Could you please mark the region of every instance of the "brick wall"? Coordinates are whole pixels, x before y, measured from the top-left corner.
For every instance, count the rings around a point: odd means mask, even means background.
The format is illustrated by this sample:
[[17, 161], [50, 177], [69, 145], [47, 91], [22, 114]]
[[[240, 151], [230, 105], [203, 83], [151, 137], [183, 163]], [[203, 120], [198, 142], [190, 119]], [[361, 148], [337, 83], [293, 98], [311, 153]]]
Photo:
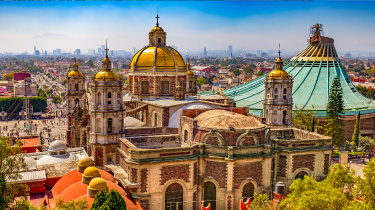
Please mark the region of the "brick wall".
[[140, 172], [140, 184], [141, 192], [147, 192], [148, 180], [148, 169], [141, 169]]
[[160, 185], [163, 185], [168, 181], [175, 178], [183, 180], [187, 183], [189, 183], [190, 171], [190, 166], [188, 165], [174, 165], [172, 166], [164, 166], [159, 170], [161, 170], [160, 181]]
[[325, 154], [324, 157], [324, 174], [328, 174], [329, 172], [330, 160], [330, 156], [329, 154]]
[[95, 146], [95, 161], [96, 165], [101, 166], [103, 166], [104, 162], [103, 161], [103, 149], [104, 148]]
[[242, 142], [242, 146], [248, 146], [256, 144], [255, 143], [255, 142], [254, 138], [250, 136], [246, 136], [244, 140]]
[[214, 179], [219, 183], [220, 188], [226, 187], [227, 177], [227, 163], [223, 162], [206, 161], [206, 166], [205, 177], [211, 176]]
[[137, 171], [138, 173], [137, 169], [133, 168], [131, 168], [131, 182], [136, 183], [137, 183]]
[[193, 194], [193, 210], [198, 210], [198, 205], [199, 205], [197, 201], [198, 201], [198, 198], [196, 190]]
[[282, 177], [286, 177], [287, 163], [287, 157], [283, 155], [281, 155], [279, 156], [278, 165], [277, 176]]
[[233, 184], [234, 189], [239, 189], [242, 182], [248, 178], [249, 177], [250, 177], [254, 180], [255, 180], [258, 185], [262, 185], [262, 163], [259, 161], [257, 162], [243, 164], [239, 164], [234, 166], [234, 175], [233, 173], [234, 179]]
[[147, 199], [142, 199], [144, 200], [140, 200], [139, 203], [141, 206], [143, 210], [149, 210], [150, 208], [149, 200]]
[[307, 168], [311, 171], [314, 171], [315, 157], [315, 155], [313, 154], [308, 154], [306, 155], [294, 155], [293, 158], [293, 172], [300, 168]]
[[232, 210], [232, 197], [230, 194], [227, 198], [227, 208], [226, 209], [228, 210]]
[[120, 155], [120, 166], [124, 169], [126, 173], [129, 173], [129, 165], [126, 163], [125, 158], [124, 156]]
[[219, 145], [220, 141], [219, 140], [216, 136], [209, 136], [206, 141], [206, 144], [217, 145]]

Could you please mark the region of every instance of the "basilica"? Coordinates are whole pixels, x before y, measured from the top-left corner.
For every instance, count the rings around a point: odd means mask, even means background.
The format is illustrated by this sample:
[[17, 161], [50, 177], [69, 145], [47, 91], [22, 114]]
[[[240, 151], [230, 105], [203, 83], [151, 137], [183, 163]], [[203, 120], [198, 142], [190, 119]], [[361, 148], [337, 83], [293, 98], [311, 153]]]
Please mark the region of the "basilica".
[[94, 160], [96, 167], [114, 174], [114, 178], [136, 198], [143, 210], [177, 209], [198, 210], [201, 204], [210, 205], [213, 210], [226, 210], [239, 209], [240, 200], [254, 197], [254, 193], [268, 194], [271, 199], [276, 182], [282, 181], [288, 187], [296, 179], [314, 175], [319, 181], [327, 176], [330, 164], [332, 149], [332, 141], [329, 137], [291, 127], [293, 100], [292, 95], [293, 77], [283, 70], [283, 61], [280, 55], [276, 62], [276, 67], [264, 80], [265, 89], [263, 105], [263, 117], [249, 113], [249, 107], [240, 107], [230, 98], [220, 91], [213, 95], [197, 95], [196, 77], [179, 52], [171, 47], [167, 46], [166, 33], [157, 21], [156, 25], [149, 33], [149, 44], [137, 52], [130, 63], [128, 84], [124, 85], [117, 75], [111, 71], [111, 62], [108, 56], [103, 59], [101, 68], [90, 83], [90, 93], [86, 93], [84, 86], [84, 78], [75, 62], [67, 77], [67, 110], [68, 116], [67, 143], [68, 147], [83, 147]]

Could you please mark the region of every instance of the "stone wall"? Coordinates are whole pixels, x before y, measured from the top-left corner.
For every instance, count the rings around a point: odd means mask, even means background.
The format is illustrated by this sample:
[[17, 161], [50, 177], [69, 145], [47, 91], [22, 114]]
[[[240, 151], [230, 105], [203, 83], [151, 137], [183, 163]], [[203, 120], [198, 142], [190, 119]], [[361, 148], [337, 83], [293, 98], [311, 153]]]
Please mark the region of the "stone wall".
[[287, 163], [287, 157], [284, 155], [280, 155], [279, 158], [277, 168], [278, 166], [277, 172], [277, 176], [282, 177], [286, 177]]
[[145, 169], [141, 169], [140, 172], [140, 190], [141, 188], [140, 192], [147, 192], [148, 184], [148, 169], [144, 168]]

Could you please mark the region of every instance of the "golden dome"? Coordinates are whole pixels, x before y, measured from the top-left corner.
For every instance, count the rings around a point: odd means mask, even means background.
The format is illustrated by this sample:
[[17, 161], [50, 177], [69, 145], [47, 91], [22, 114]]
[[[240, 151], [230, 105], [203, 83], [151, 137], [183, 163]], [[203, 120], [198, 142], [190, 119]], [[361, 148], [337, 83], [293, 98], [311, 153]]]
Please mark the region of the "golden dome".
[[89, 157], [85, 157], [87, 158], [81, 159], [79, 160], [78, 165], [78, 166], [85, 167], [93, 166], [95, 165], [93, 160]]
[[91, 189], [98, 190], [105, 188], [109, 187], [108, 186], [105, 180], [102, 178], [97, 177], [97, 178], [92, 179], [89, 184], [89, 187], [87, 188]]
[[68, 77], [83, 77], [83, 75], [80, 71], [74, 70], [73, 70], [68, 73]]
[[276, 61], [277, 62], [283, 62], [281, 58], [279, 56]]
[[95, 177], [101, 177], [101, 176], [98, 169], [96, 167], [92, 166], [89, 166], [91, 167], [87, 167], [84, 171], [83, 174], [84, 176]]
[[109, 62], [111, 60], [107, 57], [105, 57], [102, 62]]
[[164, 32], [164, 30], [160, 27], [157, 26], [155, 27], [150, 31], [153, 32]]
[[104, 71], [102, 70], [98, 72], [95, 77], [95, 81], [112, 81], [117, 80], [119, 79], [117, 75], [115, 75], [117, 74], [111, 71]]
[[276, 70], [271, 71], [269, 75], [268, 76], [269, 78], [276, 79], [288, 78], [290, 77], [288, 73], [284, 70], [274, 69]]
[[188, 76], [194, 76], [194, 73], [192, 71], [188, 70], [187, 73]]
[[75, 61], [75, 63], [73, 63], [73, 68], [76, 67], [78, 67], [78, 65]]
[[136, 53], [131, 62], [130, 72], [134, 71], [153, 71], [155, 66], [156, 71], [161, 72], [175, 72], [177, 67], [179, 72], [185, 72], [186, 70], [184, 61], [182, 57], [179, 52], [172, 48], [167, 46], [163, 47], [149, 46], [142, 49]]

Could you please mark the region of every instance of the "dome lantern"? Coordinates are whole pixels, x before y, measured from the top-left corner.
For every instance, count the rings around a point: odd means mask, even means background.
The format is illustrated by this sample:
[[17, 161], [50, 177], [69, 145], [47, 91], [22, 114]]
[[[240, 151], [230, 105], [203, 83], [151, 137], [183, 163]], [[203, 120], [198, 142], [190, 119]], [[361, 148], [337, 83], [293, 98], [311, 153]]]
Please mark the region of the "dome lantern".
[[111, 70], [111, 62], [108, 56], [108, 50], [109, 50], [107, 46], [107, 40], [106, 42], [106, 47], [105, 52], [106, 50], [106, 55], [102, 62], [102, 67], [101, 71], [98, 72], [95, 77], [95, 81], [113, 81], [118, 80], [118, 76], [113, 72]]
[[283, 69], [283, 59], [282, 61], [280, 54], [281, 54], [280, 47], [280, 43], [279, 46], [279, 52], [278, 50], [279, 56], [276, 61], [275, 66], [275, 70], [271, 71], [268, 77], [272, 79], [279, 79], [288, 78], [290, 77], [288, 73], [284, 70]]
[[78, 69], [78, 64], [76, 62], [76, 58], [74, 58], [74, 62], [72, 66], [73, 66], [73, 70], [68, 73], [68, 77], [83, 77], [83, 75]]
[[157, 16], [155, 17], [157, 20], [156, 26], [149, 32], [149, 45], [152, 46], [166, 46], [166, 33], [159, 25], [158, 19], [160, 18], [157, 13]]

